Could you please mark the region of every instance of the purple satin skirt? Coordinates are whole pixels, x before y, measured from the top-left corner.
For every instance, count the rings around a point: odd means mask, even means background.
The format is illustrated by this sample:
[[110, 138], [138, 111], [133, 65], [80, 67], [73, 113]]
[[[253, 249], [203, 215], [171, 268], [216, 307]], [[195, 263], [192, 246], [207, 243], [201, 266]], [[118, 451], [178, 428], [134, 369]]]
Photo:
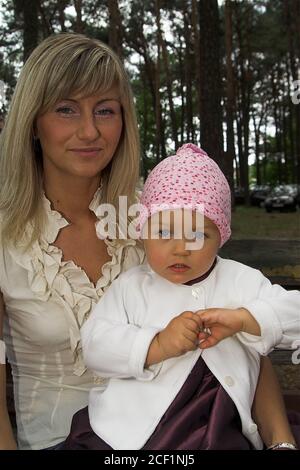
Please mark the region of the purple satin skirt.
[[[240, 417], [234, 403], [215, 377], [208, 368], [202, 358], [200, 357], [176, 397], [162, 417], [157, 427], [144, 446], [143, 450], [200, 450], [204, 449], [225, 450], [249, 450], [253, 448], [247, 438], [242, 434]], [[71, 431], [62, 449], [82, 449], [109, 450], [113, 449], [94, 433], [89, 422], [88, 411], [87, 407], [74, 414]], [[128, 432], [130, 432], [130, 423], [128, 423]]]

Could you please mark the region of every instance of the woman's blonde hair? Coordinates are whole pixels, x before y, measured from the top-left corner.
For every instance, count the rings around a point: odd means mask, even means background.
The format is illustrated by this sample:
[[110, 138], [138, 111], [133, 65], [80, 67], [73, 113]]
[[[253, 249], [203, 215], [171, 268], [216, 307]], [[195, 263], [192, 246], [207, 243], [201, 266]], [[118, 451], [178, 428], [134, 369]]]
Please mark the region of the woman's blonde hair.
[[41, 150], [34, 139], [34, 129], [37, 116], [49, 110], [59, 101], [75, 93], [83, 97], [106, 92], [115, 84], [119, 90], [123, 116], [123, 129], [119, 144], [111, 162], [101, 174], [101, 180], [103, 185], [102, 202], [112, 203], [118, 209], [118, 196], [123, 195], [128, 196], [128, 204], [134, 203], [134, 196], [139, 170], [139, 141], [135, 110], [130, 84], [122, 63], [116, 55], [106, 44], [79, 34], [61, 33], [47, 38], [34, 50], [22, 69], [12, 100], [9, 112], [0, 139], [0, 201], [2, 241], [16, 243], [23, 237], [29, 222], [31, 228], [29, 244], [38, 239], [42, 231], [44, 220], [42, 197], [43, 188]]

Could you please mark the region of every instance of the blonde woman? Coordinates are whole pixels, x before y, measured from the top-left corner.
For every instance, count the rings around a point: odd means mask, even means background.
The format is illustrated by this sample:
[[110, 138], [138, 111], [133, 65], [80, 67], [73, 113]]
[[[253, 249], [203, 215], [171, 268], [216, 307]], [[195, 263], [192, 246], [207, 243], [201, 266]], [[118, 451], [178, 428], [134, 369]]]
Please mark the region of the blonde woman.
[[[0, 261], [1, 316], [3, 320], [5, 304], [4, 333], [7, 357], [12, 367], [19, 447], [23, 449], [39, 449], [57, 446], [69, 432], [72, 415], [87, 403], [89, 388], [102, 381], [86, 369], [83, 362], [80, 340], [80, 328], [93, 307], [120, 272], [143, 261], [143, 253], [134, 240], [104, 240], [97, 237], [95, 227], [97, 221], [96, 210], [101, 202], [112, 203], [117, 209], [119, 195], [128, 196], [128, 204], [134, 201], [134, 193], [138, 174], [139, 144], [135, 112], [129, 82], [121, 62], [107, 46], [99, 41], [75, 34], [60, 34], [48, 38], [37, 47], [22, 69], [1, 138], [0, 181], [0, 204], [1, 226]], [[0, 398], [2, 402], [0, 410], [0, 448], [15, 448], [5, 405], [5, 369], [0, 364]]]

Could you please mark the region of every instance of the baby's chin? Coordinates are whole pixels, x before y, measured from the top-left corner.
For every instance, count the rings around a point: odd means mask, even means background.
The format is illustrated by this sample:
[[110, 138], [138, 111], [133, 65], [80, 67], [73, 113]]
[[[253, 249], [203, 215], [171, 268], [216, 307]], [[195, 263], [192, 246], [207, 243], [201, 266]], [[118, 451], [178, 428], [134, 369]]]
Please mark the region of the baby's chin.
[[[173, 283], [176, 284], [184, 284], [189, 282], [198, 277], [197, 275], [193, 274], [183, 273], [179, 273], [171, 272], [169, 273], [158, 273], [159, 275], [168, 281]], [[200, 273], [199, 276], [201, 275]]]

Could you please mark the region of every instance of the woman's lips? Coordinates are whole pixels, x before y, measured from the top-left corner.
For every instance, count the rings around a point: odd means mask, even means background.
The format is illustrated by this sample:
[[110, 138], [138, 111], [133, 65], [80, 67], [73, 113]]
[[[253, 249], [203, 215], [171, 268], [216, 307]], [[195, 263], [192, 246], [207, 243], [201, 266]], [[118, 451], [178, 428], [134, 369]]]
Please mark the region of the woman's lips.
[[99, 155], [99, 152], [103, 149], [99, 148], [94, 148], [90, 147], [92, 148], [74, 148], [69, 150], [78, 155], [85, 157], [91, 156], [92, 157]]

